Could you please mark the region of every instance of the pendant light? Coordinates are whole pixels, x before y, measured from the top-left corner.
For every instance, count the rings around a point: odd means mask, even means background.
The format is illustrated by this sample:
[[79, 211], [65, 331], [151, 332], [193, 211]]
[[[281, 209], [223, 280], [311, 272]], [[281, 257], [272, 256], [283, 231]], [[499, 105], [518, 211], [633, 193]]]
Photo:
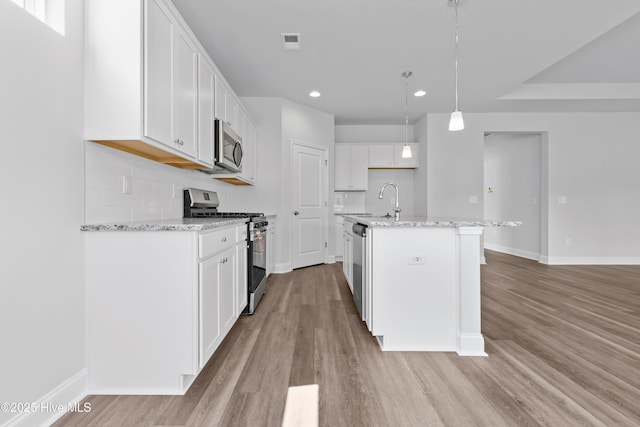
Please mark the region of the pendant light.
[[411, 147], [408, 142], [408, 78], [412, 75], [412, 71], [406, 71], [401, 74], [405, 79], [405, 144], [402, 151], [402, 158], [412, 158], [412, 152]]
[[454, 3], [455, 7], [455, 110], [451, 114], [449, 126], [449, 131], [458, 131], [464, 129], [464, 123], [462, 113], [458, 108], [458, 45], [459, 41], [458, 28], [459, 21], [458, 8], [460, 0], [448, 0]]

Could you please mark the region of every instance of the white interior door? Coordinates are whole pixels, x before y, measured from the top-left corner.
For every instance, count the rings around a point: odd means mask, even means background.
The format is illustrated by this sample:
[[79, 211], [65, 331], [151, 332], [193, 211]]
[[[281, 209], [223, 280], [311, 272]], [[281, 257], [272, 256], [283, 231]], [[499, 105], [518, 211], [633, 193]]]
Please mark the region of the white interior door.
[[292, 268], [298, 268], [322, 263], [326, 261], [327, 242], [327, 217], [328, 213], [327, 202], [328, 170], [326, 149], [319, 148], [296, 142], [292, 142], [291, 154], [292, 162], [292, 185], [293, 195], [292, 226]]

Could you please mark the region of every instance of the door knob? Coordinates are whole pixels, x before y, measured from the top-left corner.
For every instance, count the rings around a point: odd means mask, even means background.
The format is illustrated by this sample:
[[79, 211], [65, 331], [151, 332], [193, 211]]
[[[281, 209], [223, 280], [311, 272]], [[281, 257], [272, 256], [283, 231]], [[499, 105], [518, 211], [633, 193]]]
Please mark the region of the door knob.
[[299, 215], [300, 213], [300, 212], [296, 210], [295, 212], [294, 210], [294, 215]]

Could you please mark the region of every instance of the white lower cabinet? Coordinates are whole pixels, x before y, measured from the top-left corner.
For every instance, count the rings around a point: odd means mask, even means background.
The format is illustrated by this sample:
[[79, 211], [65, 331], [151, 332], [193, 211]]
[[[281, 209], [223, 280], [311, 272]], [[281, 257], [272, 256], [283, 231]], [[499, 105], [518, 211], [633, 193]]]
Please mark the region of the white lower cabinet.
[[237, 279], [235, 280], [236, 286], [236, 312], [238, 315], [242, 313], [246, 307], [248, 302], [248, 294], [247, 259], [248, 255], [247, 250], [246, 229], [244, 232], [244, 237], [238, 240], [235, 248], [236, 254], [236, 271]]
[[199, 318], [200, 340], [199, 349], [200, 353], [199, 360], [200, 369], [205, 365], [235, 321], [234, 286], [234, 272], [236, 256], [234, 247], [230, 247], [218, 254], [199, 263]]
[[336, 261], [342, 261], [344, 253], [343, 237], [343, 230], [344, 218], [340, 215], [336, 215], [336, 246], [335, 255]]
[[89, 394], [139, 394], [180, 395], [185, 393], [241, 314], [241, 299], [246, 297], [246, 223], [238, 223], [211, 231], [127, 232], [86, 232], [87, 299], [88, 389]]
[[267, 238], [267, 246], [266, 273], [267, 277], [274, 271], [276, 262], [276, 220], [273, 216], [269, 220], [269, 224], [267, 230], [268, 235]]
[[353, 277], [352, 273], [353, 265], [353, 257], [352, 253], [353, 249], [353, 233], [352, 231], [353, 223], [349, 221], [344, 221], [343, 228], [343, 248], [344, 252], [343, 259], [343, 272], [348, 283], [350, 289], [353, 294]]

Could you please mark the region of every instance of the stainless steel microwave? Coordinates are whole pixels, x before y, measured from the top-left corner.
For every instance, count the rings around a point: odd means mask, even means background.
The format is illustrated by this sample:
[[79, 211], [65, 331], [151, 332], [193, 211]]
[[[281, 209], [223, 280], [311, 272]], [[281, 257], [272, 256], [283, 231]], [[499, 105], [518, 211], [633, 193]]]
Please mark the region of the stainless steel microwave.
[[214, 160], [216, 168], [223, 168], [218, 172], [241, 172], [243, 156], [242, 139], [224, 120], [215, 119], [215, 133], [214, 156]]

